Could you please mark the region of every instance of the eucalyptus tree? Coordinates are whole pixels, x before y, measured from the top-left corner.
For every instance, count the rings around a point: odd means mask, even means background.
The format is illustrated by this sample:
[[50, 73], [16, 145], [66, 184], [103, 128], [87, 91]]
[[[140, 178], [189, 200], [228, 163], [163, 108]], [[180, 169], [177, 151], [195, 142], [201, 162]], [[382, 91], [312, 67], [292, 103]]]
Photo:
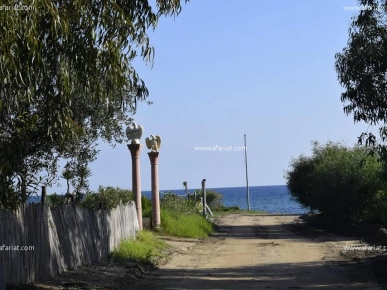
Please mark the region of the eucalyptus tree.
[[[96, 141], [100, 139], [113, 144], [124, 140], [123, 125], [131, 123], [131, 116], [136, 112], [136, 101], [145, 101], [149, 94], [144, 82], [131, 64], [136, 57], [152, 65], [154, 54], [148, 35], [149, 29], [155, 29], [161, 16], [177, 16], [181, 10], [181, 0], [159, 0], [153, 5], [147, 0], [55, 0], [25, 0], [22, 4], [26, 9], [13, 9], [11, 3], [0, 15], [0, 206], [13, 207], [26, 200], [32, 188], [39, 182], [51, 183], [57, 175], [57, 162], [60, 157], [68, 159], [79, 168], [96, 158], [97, 151], [95, 147]], [[37, 175], [45, 170], [44, 180], [34, 180]]]
[[345, 104], [344, 111], [347, 115], [352, 114], [355, 122], [359, 122], [363, 121], [371, 125], [375, 125], [379, 126], [379, 138], [371, 133], [363, 133], [359, 138], [359, 143], [364, 143], [369, 146], [372, 150], [378, 150], [383, 160], [387, 161], [386, 147], [387, 135], [387, 26], [387, 0], [362, 0], [358, 2], [362, 9], [359, 13], [352, 18], [352, 22], [349, 29], [349, 37], [347, 45], [341, 52], [336, 54], [336, 61], [335, 65], [338, 76], [338, 80], [345, 90], [341, 95], [341, 99]]

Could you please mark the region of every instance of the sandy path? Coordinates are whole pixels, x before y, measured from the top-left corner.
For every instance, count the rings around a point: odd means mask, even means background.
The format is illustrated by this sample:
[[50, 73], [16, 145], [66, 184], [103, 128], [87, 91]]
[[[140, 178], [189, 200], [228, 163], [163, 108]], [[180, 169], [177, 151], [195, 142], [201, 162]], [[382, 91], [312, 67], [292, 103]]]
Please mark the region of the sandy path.
[[191, 244], [191, 248], [176, 255], [165, 265], [158, 270], [150, 273], [145, 278], [135, 282], [135, 289], [283, 289], [383, 289], [376, 284], [372, 273], [365, 264], [356, 262], [340, 255], [345, 245], [358, 245], [359, 241], [343, 237], [328, 235], [323, 236], [319, 235], [307, 237], [303, 234], [297, 231], [298, 216], [262, 216], [242, 214], [232, 214], [224, 216], [217, 221], [219, 229], [215, 235], [209, 239], [195, 244]]

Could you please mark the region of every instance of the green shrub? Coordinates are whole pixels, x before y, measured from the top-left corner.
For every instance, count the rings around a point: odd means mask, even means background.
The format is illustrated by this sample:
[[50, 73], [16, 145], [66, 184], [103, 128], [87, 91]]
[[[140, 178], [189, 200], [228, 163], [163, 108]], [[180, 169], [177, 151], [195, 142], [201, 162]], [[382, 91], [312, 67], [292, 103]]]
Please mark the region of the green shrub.
[[377, 192], [383, 188], [382, 173], [382, 164], [378, 162], [377, 157], [368, 155], [365, 148], [359, 147], [349, 148], [339, 143], [334, 143], [330, 142], [323, 146], [314, 141], [313, 146], [313, 155], [310, 157], [301, 156], [291, 161], [290, 168], [286, 173], [287, 185], [293, 197], [304, 206], [311, 209], [318, 210], [335, 220], [350, 221], [357, 221], [363, 218], [367, 210], [370, 209], [377, 199]]
[[[206, 190], [206, 200], [207, 204], [211, 209], [212, 210], [217, 210], [223, 208], [222, 200], [223, 196], [219, 193], [211, 189], [207, 189], [209, 190]], [[196, 193], [197, 199], [200, 199], [203, 195], [202, 191], [201, 190], [197, 190], [195, 191]]]
[[95, 209], [111, 209], [116, 207], [120, 202], [124, 203], [124, 204], [134, 200], [134, 197], [132, 191], [118, 188], [111, 187], [107, 187], [99, 186], [98, 192], [87, 192], [84, 197], [80, 204], [85, 207]]
[[168, 210], [168, 211], [176, 216], [178, 216], [182, 214], [190, 215], [197, 214], [196, 205], [197, 202], [193, 201], [181, 196], [178, 196], [172, 193], [167, 193], [161, 198], [160, 205], [161, 209], [163, 209]]
[[152, 213], [152, 203], [151, 199], [150, 199], [145, 196], [141, 196], [142, 214], [143, 217], [151, 217]]
[[317, 161], [314, 157], [306, 157], [302, 155], [298, 158], [292, 160], [291, 165], [291, 169], [287, 173], [287, 185], [291, 194], [295, 201], [301, 204], [302, 206], [311, 210], [317, 210], [319, 207], [315, 198], [313, 195], [314, 185], [311, 181], [313, 176]]
[[387, 227], [387, 192], [382, 190], [377, 193], [375, 201], [366, 211], [364, 217], [365, 220], [381, 224], [386, 227]]

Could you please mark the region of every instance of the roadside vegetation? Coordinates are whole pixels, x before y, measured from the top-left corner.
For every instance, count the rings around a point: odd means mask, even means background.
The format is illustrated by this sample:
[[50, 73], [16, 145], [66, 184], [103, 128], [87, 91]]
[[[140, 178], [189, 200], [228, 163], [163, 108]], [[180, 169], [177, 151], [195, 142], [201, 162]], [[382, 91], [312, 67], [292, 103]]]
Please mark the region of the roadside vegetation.
[[[160, 235], [164, 235], [187, 238], [204, 238], [209, 236], [214, 230], [214, 226], [211, 220], [223, 214], [230, 213], [242, 213], [261, 214], [264, 212], [256, 211], [241, 210], [238, 206], [228, 207], [223, 206], [222, 201], [222, 195], [212, 189], [206, 191], [206, 197], [207, 203], [214, 215], [213, 217], [208, 220], [202, 216], [202, 194], [201, 190], [197, 190], [190, 194], [187, 192], [186, 196], [180, 196], [170, 192], [164, 195], [161, 199], [161, 221], [162, 219]], [[147, 208], [144, 204], [149, 204], [150, 208], [151, 206], [150, 201], [143, 203], [143, 212], [149, 213], [149, 218], [151, 215], [151, 209]]]
[[150, 199], [144, 196], [141, 196], [142, 209], [142, 213], [143, 217], [149, 217], [150, 219], [152, 212], [152, 203]]
[[157, 258], [165, 256], [164, 251], [169, 248], [165, 241], [164, 241], [159, 238], [152, 232], [143, 230], [138, 232], [137, 235], [136, 240], [131, 240], [122, 242], [111, 254], [110, 256], [113, 261], [117, 261], [128, 260], [139, 262], [145, 264], [157, 264]]
[[47, 196], [46, 201], [49, 206], [57, 206], [71, 202], [72, 202], [80, 206], [86, 207], [92, 209], [111, 209], [116, 207], [121, 203], [125, 204], [129, 202], [134, 201], [134, 196], [131, 190], [123, 189], [116, 187], [106, 186], [108, 187], [100, 186], [96, 192], [90, 191], [89, 190], [84, 194], [83, 194], [73, 201], [68, 195], [61, 195], [55, 193]]
[[[201, 190], [197, 190], [189, 195], [188, 190], [186, 196], [180, 196], [170, 192], [163, 195], [160, 201], [161, 211], [162, 227], [159, 233], [161, 235], [189, 238], [204, 238], [210, 235], [214, 229], [212, 223], [202, 216], [202, 194]], [[60, 195], [55, 193], [47, 196], [47, 204], [50, 206], [57, 206], [72, 202], [80, 206], [95, 209], [111, 209], [115, 207], [119, 204], [134, 201], [134, 196], [132, 191], [115, 187], [107, 186], [109, 187], [100, 186], [96, 192], [88, 191], [79, 198], [72, 201], [67, 195]], [[222, 201], [222, 194], [210, 189], [206, 191], [206, 197], [207, 203], [216, 217], [223, 214], [230, 213], [244, 213], [259, 214], [263, 212], [242, 210], [238, 206], [228, 207], [223, 206]], [[152, 214], [152, 204], [150, 199], [145, 196], [141, 196], [142, 206], [142, 211], [143, 217], [151, 218]]]
[[[170, 192], [161, 197], [160, 203], [161, 217], [161, 228], [159, 232], [160, 235], [164, 235], [187, 238], [204, 238], [208, 236], [212, 233], [213, 229], [212, 223], [202, 216], [202, 207], [200, 199], [194, 200], [185, 196], [179, 196]], [[144, 201], [143, 204], [143, 217], [151, 217], [152, 212], [151, 207], [151, 201], [143, 196]]]
[[334, 222], [354, 222], [367, 221], [380, 223], [387, 227], [387, 208], [386, 171], [377, 154], [371, 155], [363, 146], [348, 147], [340, 143], [329, 142], [325, 146], [313, 141], [312, 156], [308, 157], [303, 155], [293, 159], [290, 163], [290, 168], [286, 173], [287, 184], [294, 199], [306, 208], [319, 212], [325, 217]]
[[[186, 238], [206, 238], [213, 232], [214, 226], [210, 219], [206, 219], [202, 214], [202, 194], [201, 190], [197, 190], [193, 193], [189, 194], [187, 189], [187, 194], [183, 197], [170, 192], [163, 195], [160, 200], [161, 214], [161, 229], [157, 232], [153, 232], [149, 230], [138, 231], [136, 240], [123, 241], [118, 248], [110, 254], [113, 260], [130, 260], [148, 264], [154, 264], [157, 259], [162, 256], [167, 248], [167, 245], [160, 236], [168, 236]], [[97, 192], [88, 191], [79, 198], [72, 200], [66, 195], [53, 194], [47, 196], [47, 204], [50, 206], [57, 206], [72, 202], [80, 206], [95, 209], [111, 209], [122, 203], [130, 202], [134, 200], [134, 196], [132, 191], [110, 186], [106, 187], [100, 186]], [[222, 203], [222, 195], [214, 190], [206, 190], [206, 197], [207, 203], [213, 212], [215, 217], [228, 213], [236, 213], [245, 212], [258, 214], [262, 212], [241, 210], [238, 206], [230, 207], [225, 207]], [[152, 214], [152, 204], [149, 198], [142, 196], [142, 211], [143, 217], [151, 218]]]
[[[138, 232], [136, 240], [125, 241], [116, 249], [111, 253], [111, 259], [116, 261], [125, 260], [130, 260], [153, 265], [157, 264], [159, 258], [164, 256], [168, 246], [159, 235], [165, 236], [169, 236], [189, 238], [204, 238], [209, 236], [213, 231], [213, 224], [201, 215], [201, 208], [200, 199], [194, 200], [193, 199], [171, 193], [163, 195], [160, 201], [162, 226], [161, 230], [157, 233], [152, 231], [144, 230]], [[142, 196], [142, 209], [143, 217], [152, 217], [152, 207], [150, 198]], [[211, 201], [222, 196], [218, 193], [210, 193]]]
[[165, 235], [188, 238], [204, 238], [213, 232], [213, 225], [203, 217], [201, 212], [202, 208], [199, 200], [199, 202], [171, 194], [166, 194], [161, 201], [161, 217], [162, 223], [161, 234]]

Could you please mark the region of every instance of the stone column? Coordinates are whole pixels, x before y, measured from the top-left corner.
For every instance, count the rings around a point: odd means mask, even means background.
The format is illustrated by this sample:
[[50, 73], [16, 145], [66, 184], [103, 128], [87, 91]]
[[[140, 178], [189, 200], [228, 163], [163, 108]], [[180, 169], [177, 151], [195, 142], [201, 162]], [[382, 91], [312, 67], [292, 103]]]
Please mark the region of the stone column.
[[158, 160], [159, 152], [153, 152], [153, 151], [148, 153], [149, 158], [151, 163], [151, 174], [152, 196], [152, 228], [157, 230], [160, 229], [161, 224], [160, 211], [159, 185], [158, 174]]
[[133, 143], [128, 145], [128, 148], [130, 151], [132, 159], [132, 188], [135, 200], [137, 215], [140, 229], [142, 230], [143, 229], [142, 222], [142, 214], [141, 193], [141, 188], [140, 167], [140, 158], [141, 144], [133, 144]]

